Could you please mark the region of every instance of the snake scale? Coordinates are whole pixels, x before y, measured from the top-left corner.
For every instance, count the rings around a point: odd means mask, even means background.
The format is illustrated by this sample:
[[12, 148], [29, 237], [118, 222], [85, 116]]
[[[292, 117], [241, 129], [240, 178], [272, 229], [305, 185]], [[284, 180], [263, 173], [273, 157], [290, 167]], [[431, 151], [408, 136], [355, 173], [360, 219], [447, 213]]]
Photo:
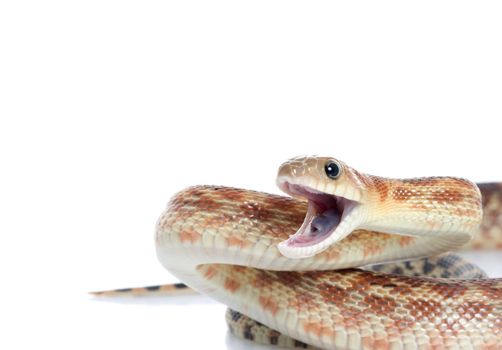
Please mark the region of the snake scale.
[[[458, 257], [439, 254], [459, 248], [467, 243], [474, 248], [501, 248], [502, 217], [499, 209], [502, 204], [502, 187], [498, 184], [475, 184], [462, 178], [444, 177], [393, 179], [363, 174], [334, 158], [306, 156], [291, 159], [279, 167], [277, 184], [289, 197], [219, 186], [196, 186], [181, 191], [172, 198], [157, 224], [155, 237], [158, 258], [167, 269], [190, 287], [229, 306], [227, 316], [232, 332], [243, 337], [266, 343], [295, 347], [313, 347], [325, 349], [499, 349], [502, 345], [502, 279], [490, 279], [470, 267], [437, 276], [430, 272], [436, 267], [453, 267]], [[418, 263], [426, 276], [405, 276], [400, 266], [415, 270]], [[399, 265], [379, 265], [371, 271], [360, 267], [404, 260], [413, 260]], [[428, 260], [415, 260], [426, 256], [439, 256]]]

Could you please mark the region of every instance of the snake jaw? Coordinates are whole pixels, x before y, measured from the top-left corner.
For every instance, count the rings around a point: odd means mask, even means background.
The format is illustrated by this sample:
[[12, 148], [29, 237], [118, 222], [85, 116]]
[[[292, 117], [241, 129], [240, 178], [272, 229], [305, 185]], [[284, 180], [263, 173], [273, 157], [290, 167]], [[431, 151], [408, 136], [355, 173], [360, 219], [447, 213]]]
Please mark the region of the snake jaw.
[[308, 209], [304, 221], [302, 225], [295, 234], [285, 241], [281, 242], [278, 246], [279, 251], [285, 256], [289, 258], [304, 258], [309, 257], [321, 252], [334, 243], [342, 239], [362, 224], [361, 203], [340, 196], [324, 193], [307, 186], [285, 182], [279, 186], [289, 194], [295, 197], [301, 197], [308, 200]]

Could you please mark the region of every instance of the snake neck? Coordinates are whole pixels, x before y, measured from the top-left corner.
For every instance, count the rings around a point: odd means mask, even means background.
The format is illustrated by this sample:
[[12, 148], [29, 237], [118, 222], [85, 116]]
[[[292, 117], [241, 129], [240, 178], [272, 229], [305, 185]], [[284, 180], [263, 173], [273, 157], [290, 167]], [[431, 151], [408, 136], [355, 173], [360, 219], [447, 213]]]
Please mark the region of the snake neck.
[[482, 205], [481, 194], [477, 185], [465, 179], [449, 177], [434, 177], [410, 179], [387, 179], [387, 188], [382, 190], [379, 185], [384, 179], [372, 176], [374, 185], [371, 198], [366, 204], [367, 208], [367, 220], [358, 228], [392, 234], [406, 235], [418, 237], [427, 236], [453, 235], [459, 237], [458, 245], [462, 245], [471, 238], [480, 226], [482, 218]]

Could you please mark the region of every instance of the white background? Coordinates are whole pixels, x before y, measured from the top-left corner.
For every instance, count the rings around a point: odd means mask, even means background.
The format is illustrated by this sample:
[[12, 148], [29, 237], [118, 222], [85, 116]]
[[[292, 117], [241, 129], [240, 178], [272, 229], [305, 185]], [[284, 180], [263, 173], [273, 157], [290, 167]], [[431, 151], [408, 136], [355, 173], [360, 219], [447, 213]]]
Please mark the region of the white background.
[[[138, 349], [247, 348], [250, 344], [227, 336], [222, 306], [199, 297], [170, 300], [94, 301], [85, 291], [171, 282], [175, 280], [158, 264], [153, 247], [153, 225], [171, 195], [186, 186], [196, 184], [223, 184], [278, 193], [273, 181], [278, 164], [298, 154], [320, 154], [336, 156], [363, 171], [384, 176], [459, 175], [478, 181], [502, 180], [500, 129], [502, 106], [502, 7], [498, 1], [354, 1], [346, 2], [253, 0], [249, 1], [1, 1], [0, 6], [0, 233], [1, 293], [0, 298], [1, 348], [99, 349], [104, 348]], [[483, 261], [493, 276], [502, 276], [500, 265]]]

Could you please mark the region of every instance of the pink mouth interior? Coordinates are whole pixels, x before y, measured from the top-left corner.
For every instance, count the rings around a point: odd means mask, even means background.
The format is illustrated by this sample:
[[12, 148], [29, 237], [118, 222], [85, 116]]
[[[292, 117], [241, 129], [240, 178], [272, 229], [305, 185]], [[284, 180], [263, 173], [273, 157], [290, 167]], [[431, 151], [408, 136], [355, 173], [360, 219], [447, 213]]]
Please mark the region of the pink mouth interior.
[[308, 198], [308, 210], [304, 222], [299, 230], [287, 240], [287, 245], [294, 247], [303, 247], [313, 245], [322, 241], [331, 235], [336, 229], [342, 220], [347, 202], [350, 201], [344, 198], [316, 191], [303, 186], [291, 184], [285, 184], [289, 193], [295, 195]]

